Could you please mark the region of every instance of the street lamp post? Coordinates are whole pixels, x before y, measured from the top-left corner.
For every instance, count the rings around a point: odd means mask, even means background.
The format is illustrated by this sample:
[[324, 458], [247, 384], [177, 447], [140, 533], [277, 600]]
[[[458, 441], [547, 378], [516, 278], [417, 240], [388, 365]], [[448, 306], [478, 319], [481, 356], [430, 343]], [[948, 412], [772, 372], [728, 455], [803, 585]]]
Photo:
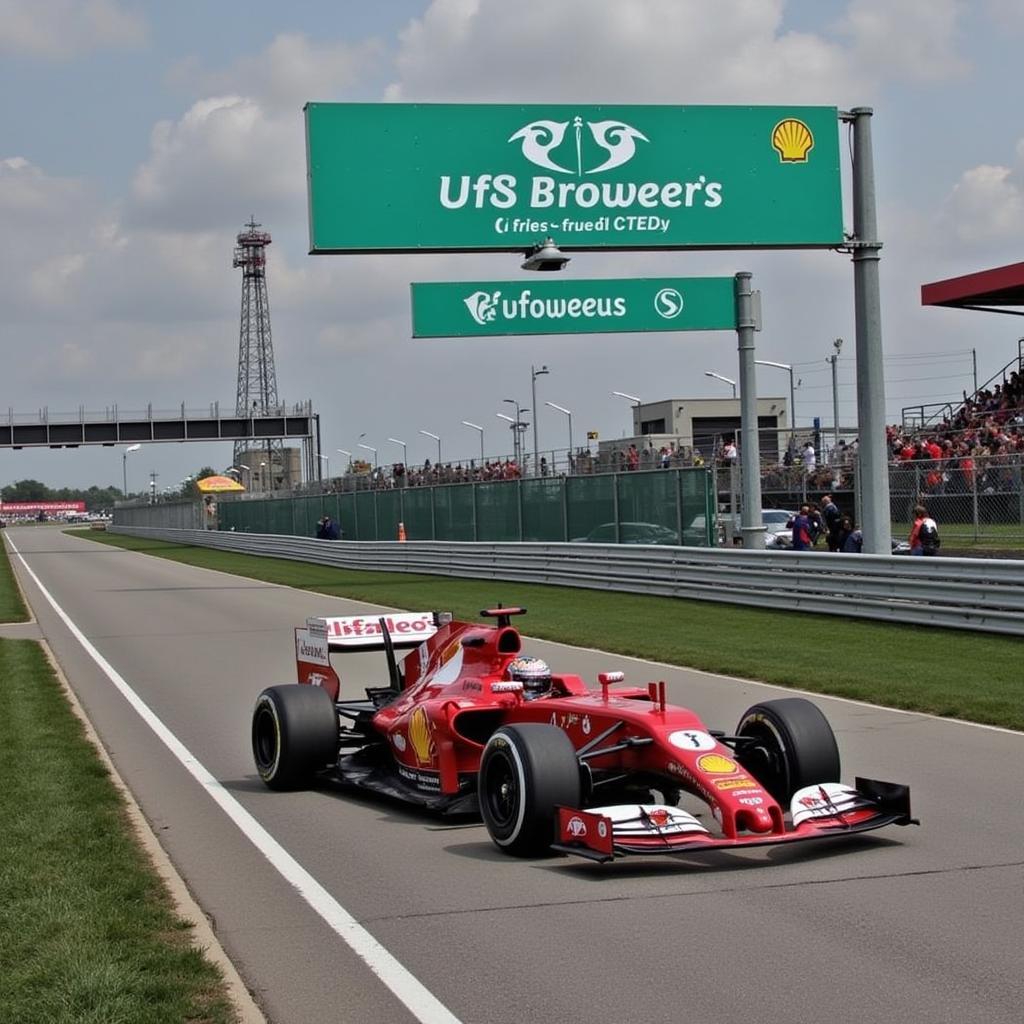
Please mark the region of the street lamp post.
[[347, 471], [350, 472], [352, 467], [351, 465], [352, 461], [352, 452], [348, 450], [338, 448], [340, 449], [336, 449], [337, 452], [347, 457], [349, 461]]
[[390, 437], [386, 439], [390, 442], [401, 446], [403, 451], [403, 467], [408, 467], [407, 450], [406, 442], [396, 438]]
[[721, 381], [732, 386], [732, 397], [736, 399], [736, 381], [734, 380], [712, 371], [705, 371], [704, 375]]
[[[326, 465], [326, 470], [328, 485], [329, 487], [331, 478], [330, 476], [329, 457], [325, 455], [318, 453], [318, 458], [323, 461]], [[321, 485], [323, 481], [321, 477]]]
[[441, 443], [441, 439], [439, 435], [426, 430], [420, 429], [419, 431], [422, 435], [427, 436], [433, 439], [437, 442], [437, 464], [440, 465], [442, 460]]
[[268, 463], [261, 461], [259, 465], [260, 474], [259, 472], [260, 488], [261, 492], [265, 492], [267, 489], [267, 483], [265, 470]]
[[479, 433], [480, 451], [480, 465], [483, 466], [484, 462], [484, 448], [483, 427], [469, 421], [461, 421], [462, 425], [475, 429]]
[[519, 432], [520, 423], [517, 419], [502, 413], [497, 413], [496, 416], [508, 422], [513, 433], [513, 457], [518, 466], [520, 460], [519, 443], [520, 439]]
[[538, 429], [538, 417], [536, 414], [537, 407], [536, 398], [536, 380], [538, 376], [547, 375], [550, 373], [545, 363], [541, 368], [535, 369], [531, 364], [531, 394], [533, 405], [535, 412], [533, 423], [533, 455], [534, 459], [533, 472], [535, 476], [539, 474]]
[[794, 370], [792, 365], [779, 362], [763, 360], [755, 360], [755, 365], [763, 365], [781, 369], [788, 371], [790, 383], [790, 405], [789, 409], [790, 443], [791, 448], [795, 447], [795, 431], [796, 427], [795, 404]]
[[839, 438], [839, 432], [838, 417], [839, 413], [838, 402], [837, 375], [837, 363], [843, 343], [843, 338], [836, 338], [833, 344], [836, 352], [831, 356], [825, 358], [831, 364], [833, 408], [833, 454], [830, 463], [835, 456], [835, 451], [838, 446]]
[[641, 429], [639, 410], [641, 403], [641, 399], [637, 396], [619, 391], [611, 391], [612, 396], [626, 399], [634, 404], [634, 415], [635, 419], [633, 426], [636, 435], [639, 436]]
[[136, 443], [127, 447], [123, 453], [123, 492], [125, 500], [127, 500], [127, 455], [141, 449], [141, 444]]
[[377, 448], [359, 442], [357, 446], [373, 453], [374, 459], [374, 470], [378, 469], [377, 468]]
[[546, 405], [566, 415], [568, 419], [568, 464], [570, 475], [573, 467], [573, 443], [572, 420], [572, 414], [570, 410], [550, 401], [545, 401]]
[[[521, 433], [526, 427], [521, 418], [522, 413], [532, 411], [528, 408], [521, 408], [517, 400], [510, 398], [505, 398], [502, 402], [514, 405], [516, 413], [515, 420], [513, 421], [513, 428], [514, 458], [518, 466], [522, 469], [522, 442]], [[508, 419], [510, 418], [501, 414], [496, 414], [502, 418]]]

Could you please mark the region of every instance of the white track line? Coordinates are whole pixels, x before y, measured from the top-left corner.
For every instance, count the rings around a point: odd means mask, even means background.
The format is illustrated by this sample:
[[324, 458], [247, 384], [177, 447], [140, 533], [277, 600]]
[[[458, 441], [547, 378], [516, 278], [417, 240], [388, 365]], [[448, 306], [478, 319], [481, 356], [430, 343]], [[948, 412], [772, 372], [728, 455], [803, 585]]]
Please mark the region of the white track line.
[[322, 885], [316, 881], [218, 781], [162, 722], [85, 636], [52, 596], [9, 538], [11, 548], [44, 597], [87, 653], [160, 740], [287, 882], [292, 885], [309, 905], [344, 941], [421, 1024], [460, 1024], [459, 1020], [405, 967], [346, 911]]

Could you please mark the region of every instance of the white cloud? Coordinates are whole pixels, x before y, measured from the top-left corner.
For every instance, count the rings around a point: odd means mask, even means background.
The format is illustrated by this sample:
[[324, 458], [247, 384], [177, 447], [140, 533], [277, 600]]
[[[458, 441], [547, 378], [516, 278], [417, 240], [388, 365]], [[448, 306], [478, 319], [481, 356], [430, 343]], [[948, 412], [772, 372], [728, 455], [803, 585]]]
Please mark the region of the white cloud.
[[372, 41], [352, 45], [346, 42], [317, 44], [300, 33], [283, 33], [276, 36], [263, 52], [238, 58], [229, 68], [216, 71], [204, 70], [194, 57], [176, 63], [169, 76], [171, 82], [195, 95], [241, 94], [256, 101], [266, 110], [281, 111], [296, 117], [306, 101], [337, 99], [340, 91], [350, 85], [380, 57], [381, 46]]
[[968, 69], [968, 63], [955, 52], [959, 37], [959, 20], [965, 12], [964, 4], [958, 0], [852, 0], [839, 24], [839, 30], [851, 38], [854, 59], [864, 71], [880, 74], [892, 79], [904, 78], [923, 81], [938, 81], [962, 76]]
[[0, 52], [52, 59], [67, 59], [77, 54], [102, 49], [133, 49], [142, 46], [147, 40], [147, 25], [142, 16], [116, 0], [0, 0]]
[[971, 246], [999, 246], [1010, 245], [1017, 249], [1024, 229], [1024, 179], [1021, 172], [1024, 168], [1024, 140], [1017, 145], [1017, 168], [984, 164], [973, 167], [965, 171], [947, 199], [942, 215], [943, 220], [960, 241]]
[[149, 157], [136, 173], [126, 219], [131, 223], [173, 230], [208, 230], [239, 225], [254, 210], [264, 219], [302, 217], [305, 189], [303, 125], [299, 112], [287, 118], [269, 116], [259, 103], [243, 96], [231, 95], [196, 101], [178, 121], [160, 121], [152, 131]]
[[387, 99], [411, 101], [474, 100], [557, 100], [561, 102], [789, 102], [835, 103], [857, 86], [859, 96], [864, 93], [842, 48], [811, 34], [781, 31], [783, 0], [718, 0], [712, 7], [700, 0], [653, 0], [643, 3], [594, 4], [588, 0], [507, 4], [501, 0], [435, 0], [423, 17], [410, 23], [402, 33], [397, 65], [399, 77], [387, 90]]

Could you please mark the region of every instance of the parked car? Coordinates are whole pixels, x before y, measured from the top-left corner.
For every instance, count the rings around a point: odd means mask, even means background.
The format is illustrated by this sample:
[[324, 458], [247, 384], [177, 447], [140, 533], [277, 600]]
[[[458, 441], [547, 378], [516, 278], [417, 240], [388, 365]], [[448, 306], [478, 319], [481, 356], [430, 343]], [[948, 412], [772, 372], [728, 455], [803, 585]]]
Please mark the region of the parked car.
[[584, 536], [571, 539], [578, 543], [679, 545], [679, 539], [676, 531], [657, 524], [645, 522], [627, 522], [617, 524], [613, 522], [601, 524]]

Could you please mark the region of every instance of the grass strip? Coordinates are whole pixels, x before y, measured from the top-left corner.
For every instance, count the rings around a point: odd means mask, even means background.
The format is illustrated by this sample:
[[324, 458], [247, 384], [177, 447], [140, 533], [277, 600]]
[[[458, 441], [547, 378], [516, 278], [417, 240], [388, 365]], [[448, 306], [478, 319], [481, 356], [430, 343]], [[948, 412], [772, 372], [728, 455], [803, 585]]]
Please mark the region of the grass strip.
[[0, 538], [0, 622], [23, 622], [28, 621], [29, 615], [16, 584], [7, 553], [6, 547]]
[[39, 643], [0, 639], [0, 683], [5, 711], [0, 717], [0, 743], [6, 767], [0, 803], [0, 1020], [25, 1024], [175, 1024], [226, 1024], [236, 1019], [218, 970], [191, 941], [190, 925], [177, 917], [165, 888], [134, 837], [121, 797], [75, 716]]
[[794, 611], [773, 611], [712, 603], [513, 582], [466, 580], [411, 574], [347, 570], [85, 530], [88, 539], [272, 583], [404, 609], [450, 608], [459, 618], [475, 619], [480, 609], [497, 603], [526, 605], [530, 612], [522, 628], [531, 636], [885, 705], [1024, 730], [1024, 675], [1021, 671], [1019, 638], [920, 626], [884, 624]]

